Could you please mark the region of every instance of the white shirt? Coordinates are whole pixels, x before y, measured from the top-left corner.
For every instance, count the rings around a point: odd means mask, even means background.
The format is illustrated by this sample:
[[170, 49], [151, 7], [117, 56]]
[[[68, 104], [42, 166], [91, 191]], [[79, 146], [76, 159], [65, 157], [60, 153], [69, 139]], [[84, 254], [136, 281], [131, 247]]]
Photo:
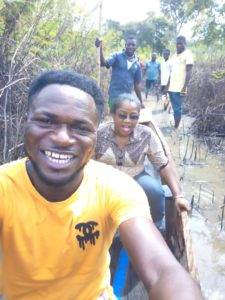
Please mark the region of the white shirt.
[[161, 64], [161, 86], [166, 86], [168, 82], [171, 72], [172, 68], [172, 63], [171, 59], [166, 60], [168, 61], [163, 61]]
[[133, 63], [133, 61], [131, 61], [127, 60], [127, 69], [129, 70]]

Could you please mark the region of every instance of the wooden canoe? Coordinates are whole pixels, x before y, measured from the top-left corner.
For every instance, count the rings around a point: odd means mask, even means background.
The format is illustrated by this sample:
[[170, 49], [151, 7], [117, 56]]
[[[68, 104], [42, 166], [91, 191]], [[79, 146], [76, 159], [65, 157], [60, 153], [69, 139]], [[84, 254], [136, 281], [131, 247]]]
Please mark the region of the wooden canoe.
[[[180, 216], [174, 212], [174, 208], [172, 196], [167, 194], [166, 197], [166, 231], [164, 237], [170, 249], [176, 258], [180, 263], [199, 284], [199, 279], [194, 256], [192, 244], [192, 240], [188, 222], [188, 217], [187, 212], [182, 212]], [[124, 250], [125, 253], [123, 253], [117, 267], [118, 257], [117, 252], [122, 246], [119, 240], [119, 237], [114, 239], [110, 252], [112, 257], [111, 269], [111, 273], [114, 280], [111, 282], [114, 288], [115, 294], [119, 300], [149, 300], [148, 296], [144, 286], [134, 271]], [[121, 270], [121, 266], [126, 270]], [[126, 259], [126, 263], [122, 262]]]

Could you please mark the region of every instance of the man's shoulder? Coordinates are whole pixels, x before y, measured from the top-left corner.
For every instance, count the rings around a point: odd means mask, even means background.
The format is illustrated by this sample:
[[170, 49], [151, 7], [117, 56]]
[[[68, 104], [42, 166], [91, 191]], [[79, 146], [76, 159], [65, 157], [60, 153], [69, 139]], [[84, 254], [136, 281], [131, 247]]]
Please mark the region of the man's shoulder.
[[119, 51], [111, 53], [110, 57], [125, 57], [125, 55], [123, 51]]
[[183, 56], [187, 57], [192, 56], [193, 58], [193, 54], [189, 49], [185, 49], [181, 54]]
[[184, 54], [186, 61], [186, 63], [192, 65], [194, 62], [193, 54], [189, 49], [185, 49]]
[[13, 172], [19, 172], [25, 165], [26, 159], [28, 158], [24, 158], [20, 159], [6, 163], [0, 166], [0, 175], [7, 174], [9, 174]]
[[107, 57], [106, 62], [106, 67], [109, 68], [118, 60], [124, 59], [122, 52], [121, 51], [119, 52], [115, 52], [111, 53], [109, 57]]
[[185, 49], [184, 51], [178, 54], [176, 52], [172, 57], [172, 61], [178, 59], [179, 61], [179, 58], [184, 57], [184, 58], [191, 57], [193, 58], [193, 54], [192, 53], [189, 49]]
[[26, 159], [24, 158], [25, 159], [21, 159], [7, 163], [6, 163], [1, 166], [0, 167], [0, 186], [5, 186], [5, 188], [7, 188], [11, 189], [12, 185], [24, 184], [23, 183], [26, 172]]
[[193, 54], [190, 50], [186, 48], [184, 52], [187, 54], [189, 54], [193, 55]]

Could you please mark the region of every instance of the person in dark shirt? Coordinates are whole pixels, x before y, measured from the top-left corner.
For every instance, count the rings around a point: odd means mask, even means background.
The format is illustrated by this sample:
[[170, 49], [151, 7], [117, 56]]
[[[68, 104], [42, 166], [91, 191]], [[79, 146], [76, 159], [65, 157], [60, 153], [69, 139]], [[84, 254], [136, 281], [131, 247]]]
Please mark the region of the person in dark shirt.
[[112, 104], [117, 97], [121, 94], [126, 93], [132, 93], [133, 87], [135, 92], [143, 107], [141, 91], [142, 71], [140, 63], [136, 57], [135, 53], [137, 46], [137, 41], [135, 37], [128, 37], [125, 44], [125, 48], [123, 51], [114, 53], [109, 57], [106, 60], [103, 53], [102, 45], [103, 47], [103, 42], [97, 38], [95, 41], [95, 46], [100, 48], [100, 63], [102, 67], [112, 68], [112, 74], [108, 93], [109, 95], [109, 107], [111, 108]]

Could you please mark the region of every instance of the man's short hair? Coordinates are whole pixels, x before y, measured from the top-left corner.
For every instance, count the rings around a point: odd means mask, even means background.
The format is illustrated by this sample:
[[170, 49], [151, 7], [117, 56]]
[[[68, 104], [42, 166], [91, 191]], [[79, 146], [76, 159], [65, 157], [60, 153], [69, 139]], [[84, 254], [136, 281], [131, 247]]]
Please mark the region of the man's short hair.
[[134, 36], [128, 36], [126, 39], [126, 43], [127, 41], [132, 39], [137, 41], [137, 38]]
[[183, 36], [181, 35], [177, 37], [176, 40], [177, 44], [179, 42], [186, 44], [186, 38]]
[[164, 49], [163, 52], [164, 54], [166, 52], [170, 54], [170, 50], [168, 49]]
[[50, 70], [40, 74], [40, 75], [34, 78], [30, 85], [28, 95], [28, 109], [32, 102], [42, 89], [51, 84], [57, 84], [68, 85], [79, 89], [87, 93], [92, 96], [95, 102], [97, 110], [99, 114], [99, 117], [101, 117], [104, 109], [104, 99], [100, 89], [94, 81], [88, 77], [77, 73], [73, 71], [69, 70]]

